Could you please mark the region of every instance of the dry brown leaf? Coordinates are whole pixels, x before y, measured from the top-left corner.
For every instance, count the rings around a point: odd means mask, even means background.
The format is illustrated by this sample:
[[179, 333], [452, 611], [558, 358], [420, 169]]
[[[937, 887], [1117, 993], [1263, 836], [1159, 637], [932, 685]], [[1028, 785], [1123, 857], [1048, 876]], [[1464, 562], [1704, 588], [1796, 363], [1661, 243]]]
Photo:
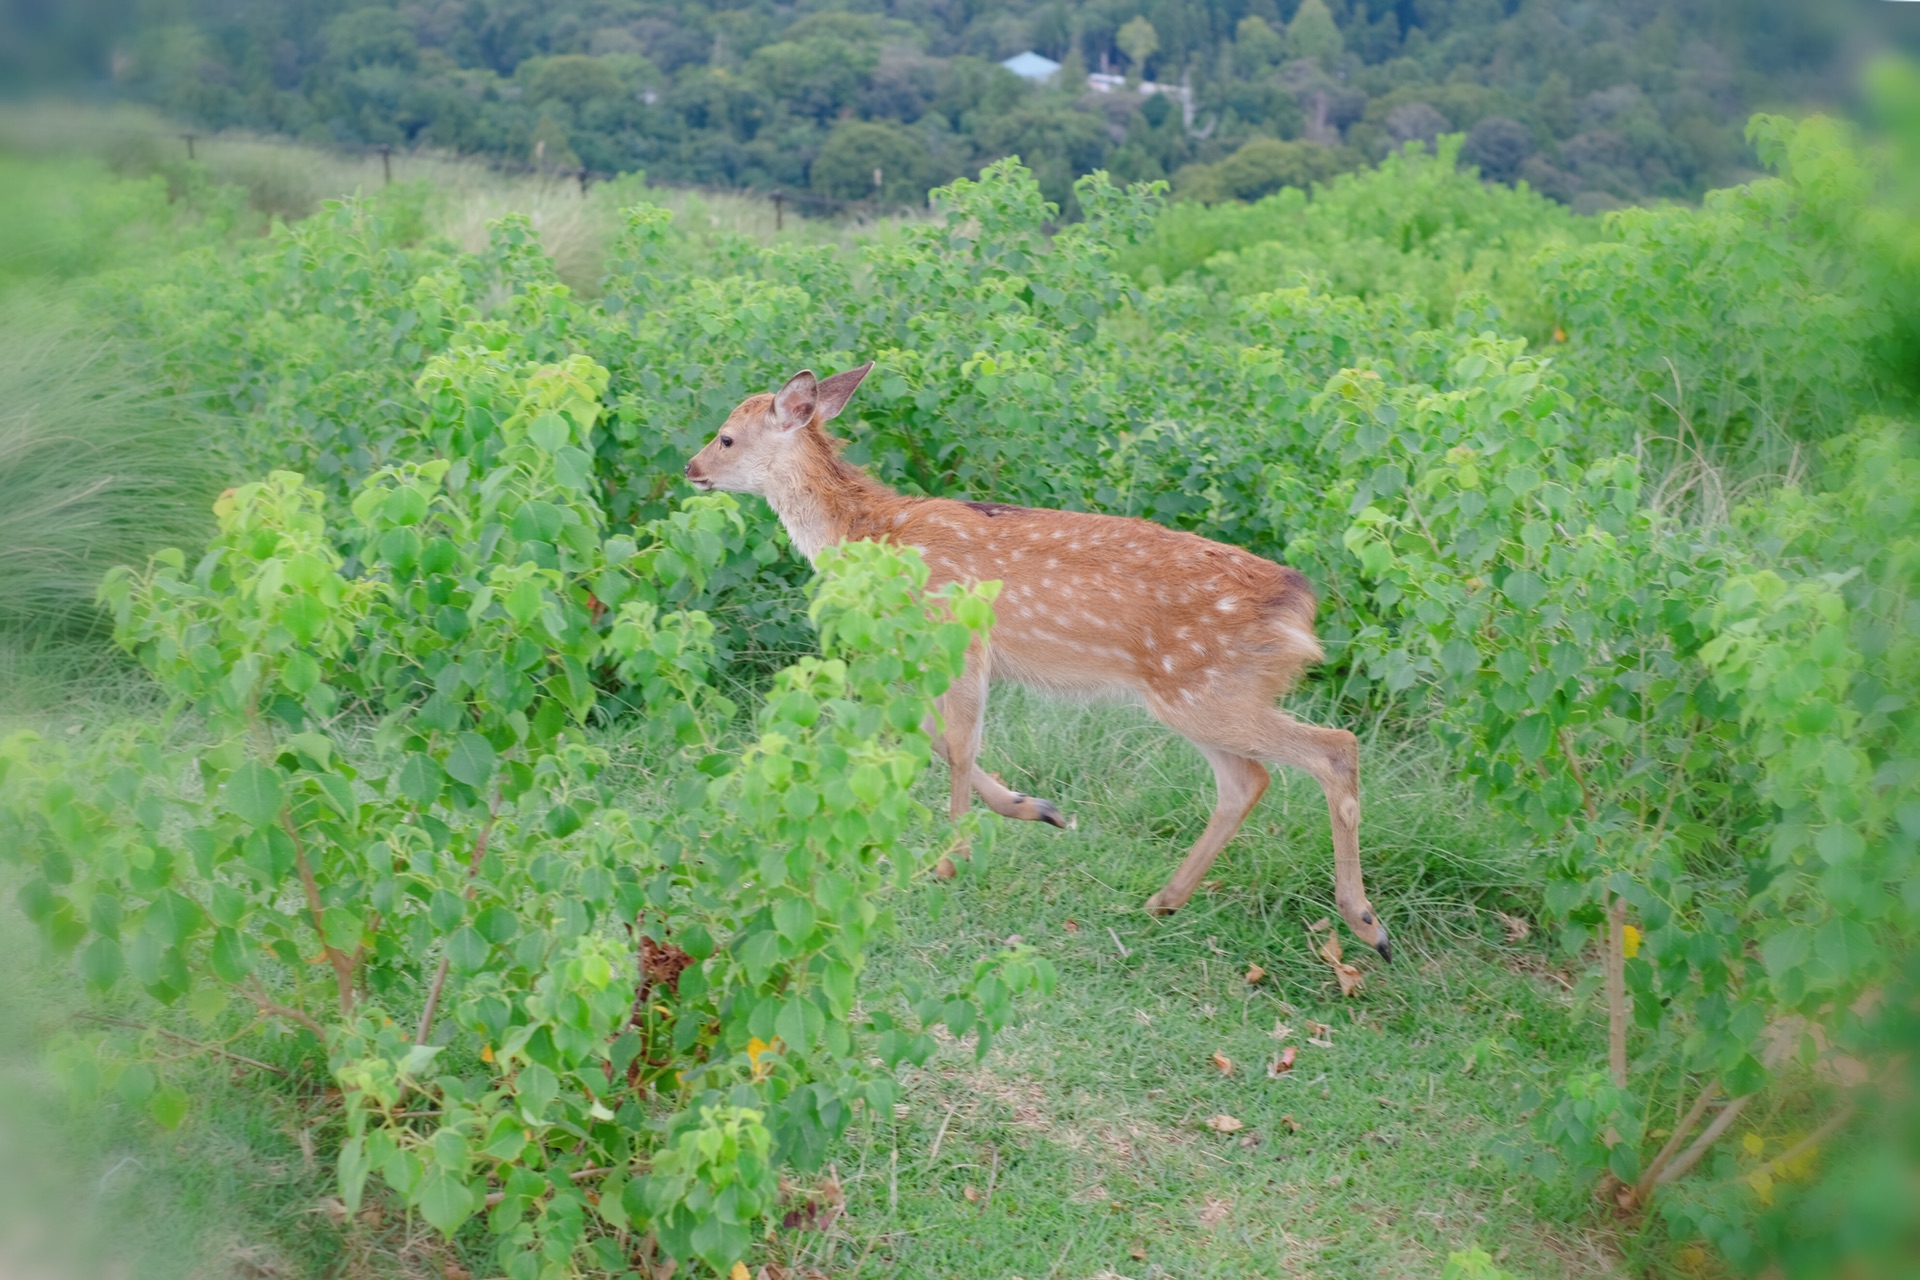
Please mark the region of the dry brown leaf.
[[1502, 925], [1509, 943], [1518, 943], [1530, 936], [1531, 926], [1525, 919], [1496, 910], [1494, 914]]
[[1207, 1121], [1207, 1126], [1216, 1132], [1223, 1133], [1232, 1133], [1240, 1130], [1243, 1126], [1242, 1122], [1232, 1116], [1224, 1114], [1216, 1114]]
[[1147, 1256], [1147, 1247], [1144, 1243], [1137, 1243], [1130, 1251], [1129, 1256], [1136, 1261], [1144, 1261]]
[[1249, 1133], [1242, 1136], [1239, 1140], [1239, 1146], [1245, 1149], [1250, 1149], [1258, 1145], [1259, 1139], [1257, 1134]]
[[1064, 920], [1063, 928], [1070, 933], [1076, 933], [1080, 930], [1080, 926], [1078, 922], [1071, 918]]
[[1280, 1118], [1279, 1123], [1286, 1128], [1289, 1133], [1296, 1134], [1300, 1131], [1301, 1126], [1294, 1118], [1291, 1114], [1285, 1114]]
[[1331, 918], [1324, 916], [1306, 926], [1310, 932], [1319, 932], [1331, 929], [1332, 925]]
[[979, 1201], [980, 1197], [979, 1191], [974, 1187], [970, 1185], [963, 1186], [963, 1195], [966, 1200], [971, 1203], [975, 1203]]
[[1331, 1034], [1333, 1029], [1327, 1024], [1316, 1022], [1310, 1020], [1305, 1023], [1308, 1033], [1308, 1044], [1317, 1047], [1332, 1048]]
[[1343, 997], [1351, 997], [1362, 984], [1362, 976], [1357, 967], [1342, 961], [1342, 947], [1337, 933], [1329, 932], [1318, 953], [1326, 960], [1333, 969], [1341, 990]]
[[1268, 1064], [1267, 1075], [1271, 1078], [1277, 1078], [1293, 1069], [1296, 1057], [1296, 1050], [1294, 1046], [1287, 1046], [1280, 1055]]
[[1224, 1075], [1231, 1075], [1233, 1068], [1231, 1059], [1223, 1053], [1217, 1051], [1211, 1055], [1213, 1064]]
[[1274, 1029], [1269, 1033], [1270, 1037], [1279, 1040], [1285, 1040], [1291, 1037], [1293, 1033], [1290, 1026], [1282, 1022], [1277, 1021]]
[[1256, 963], [1250, 963], [1245, 975], [1245, 981], [1249, 984], [1256, 984], [1267, 974], [1263, 967]]

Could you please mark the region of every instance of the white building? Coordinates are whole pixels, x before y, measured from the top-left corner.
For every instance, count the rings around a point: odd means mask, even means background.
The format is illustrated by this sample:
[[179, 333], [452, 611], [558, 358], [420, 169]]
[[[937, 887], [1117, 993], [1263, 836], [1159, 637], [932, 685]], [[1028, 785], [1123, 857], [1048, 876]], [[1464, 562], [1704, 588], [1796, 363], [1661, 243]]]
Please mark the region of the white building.
[[1004, 60], [1000, 65], [1019, 77], [1036, 82], [1044, 82], [1052, 78], [1060, 69], [1062, 64], [1036, 52], [1029, 50]]

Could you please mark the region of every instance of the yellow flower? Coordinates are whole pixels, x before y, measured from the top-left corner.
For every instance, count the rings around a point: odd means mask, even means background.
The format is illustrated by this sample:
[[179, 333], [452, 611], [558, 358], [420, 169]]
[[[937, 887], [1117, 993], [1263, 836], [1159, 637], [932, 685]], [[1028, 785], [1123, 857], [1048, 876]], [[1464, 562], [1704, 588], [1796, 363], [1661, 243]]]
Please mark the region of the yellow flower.
[[1642, 936], [1641, 931], [1631, 924], [1622, 925], [1622, 949], [1624, 957], [1630, 959], [1636, 956]]

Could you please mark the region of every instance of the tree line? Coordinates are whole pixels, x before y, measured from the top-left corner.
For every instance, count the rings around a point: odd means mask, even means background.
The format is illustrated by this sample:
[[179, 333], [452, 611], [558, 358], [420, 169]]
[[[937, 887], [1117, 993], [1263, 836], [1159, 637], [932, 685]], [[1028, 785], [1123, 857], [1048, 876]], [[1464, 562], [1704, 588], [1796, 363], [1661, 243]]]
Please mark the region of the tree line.
[[[1743, 175], [1751, 160], [1739, 130], [1749, 111], [1808, 93], [1842, 29], [1791, 0], [1634, 0], [1601, 6], [1564, 0], [1062, 0], [1036, 5], [995, 0], [852, 0], [834, 5], [628, 0], [85, 0], [24, 18], [0, 53], [18, 82], [105, 86], [207, 128], [250, 127], [321, 142], [432, 147], [554, 167], [647, 172], [660, 180], [917, 203], [930, 188], [1015, 153], [1034, 169], [1048, 197], [1071, 206], [1073, 178], [1100, 167], [1122, 180], [1171, 179], [1177, 193], [1210, 202], [1253, 198], [1370, 164], [1411, 141], [1464, 132], [1462, 156], [1491, 181], [1520, 182], [1584, 211], [1653, 198], [1686, 198]], [[1029, 49], [1062, 64], [1044, 83], [1020, 78], [999, 63]], [[1098, 93], [1086, 77], [1103, 71], [1126, 82]], [[1185, 92], [1141, 93], [1141, 80]]]

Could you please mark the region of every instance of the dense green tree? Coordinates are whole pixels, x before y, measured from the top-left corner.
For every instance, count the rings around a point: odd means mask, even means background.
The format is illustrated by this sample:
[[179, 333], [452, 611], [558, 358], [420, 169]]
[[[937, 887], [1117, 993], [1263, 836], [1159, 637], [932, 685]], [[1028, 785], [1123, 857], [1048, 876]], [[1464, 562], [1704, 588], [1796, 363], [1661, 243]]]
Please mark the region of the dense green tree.
[[[800, 184], [840, 121], [909, 126], [934, 161], [927, 181], [970, 170], [1012, 143], [1046, 157], [1040, 163], [1050, 195], [1067, 198], [1066, 179], [1090, 166], [1142, 175], [1221, 161], [1255, 139], [1305, 139], [1376, 161], [1404, 143], [1470, 130], [1493, 117], [1518, 124], [1533, 145], [1504, 125], [1490, 126], [1464, 153], [1490, 181], [1525, 180], [1569, 203], [1692, 197], [1751, 169], [1754, 159], [1739, 129], [1754, 95], [1774, 103], [1815, 88], [1832, 27], [1793, 11], [1790, 0], [1689, 0], [1685, 5], [1594, 5], [1583, 0], [1049, 0], [1036, 6], [923, 1], [808, 10], [785, 4], [717, 8], [694, 0], [72, 0], [0, 45], [0, 69], [37, 53], [71, 79], [101, 79], [200, 128], [241, 126], [345, 144], [430, 144], [525, 162], [539, 140], [599, 170], [645, 169], [659, 181]], [[1154, 118], [1135, 125], [1152, 100], [1086, 96], [1090, 68], [1192, 84], [1194, 96], [1171, 127]], [[1019, 79], [996, 64], [1028, 48], [1061, 60], [1064, 68], [1044, 85]], [[93, 14], [112, 33], [116, 61], [79, 38], [72, 14]]]
[[[810, 167], [810, 186], [818, 193], [841, 200], [876, 199], [889, 204], [916, 203], [931, 183], [931, 163], [926, 143], [912, 131], [892, 123], [847, 120], [837, 123]], [[876, 171], [882, 176], [879, 187], [873, 182]]]
[[1292, 57], [1320, 60], [1333, 58], [1344, 51], [1344, 40], [1324, 0], [1303, 0], [1287, 26], [1286, 40], [1288, 51]]

